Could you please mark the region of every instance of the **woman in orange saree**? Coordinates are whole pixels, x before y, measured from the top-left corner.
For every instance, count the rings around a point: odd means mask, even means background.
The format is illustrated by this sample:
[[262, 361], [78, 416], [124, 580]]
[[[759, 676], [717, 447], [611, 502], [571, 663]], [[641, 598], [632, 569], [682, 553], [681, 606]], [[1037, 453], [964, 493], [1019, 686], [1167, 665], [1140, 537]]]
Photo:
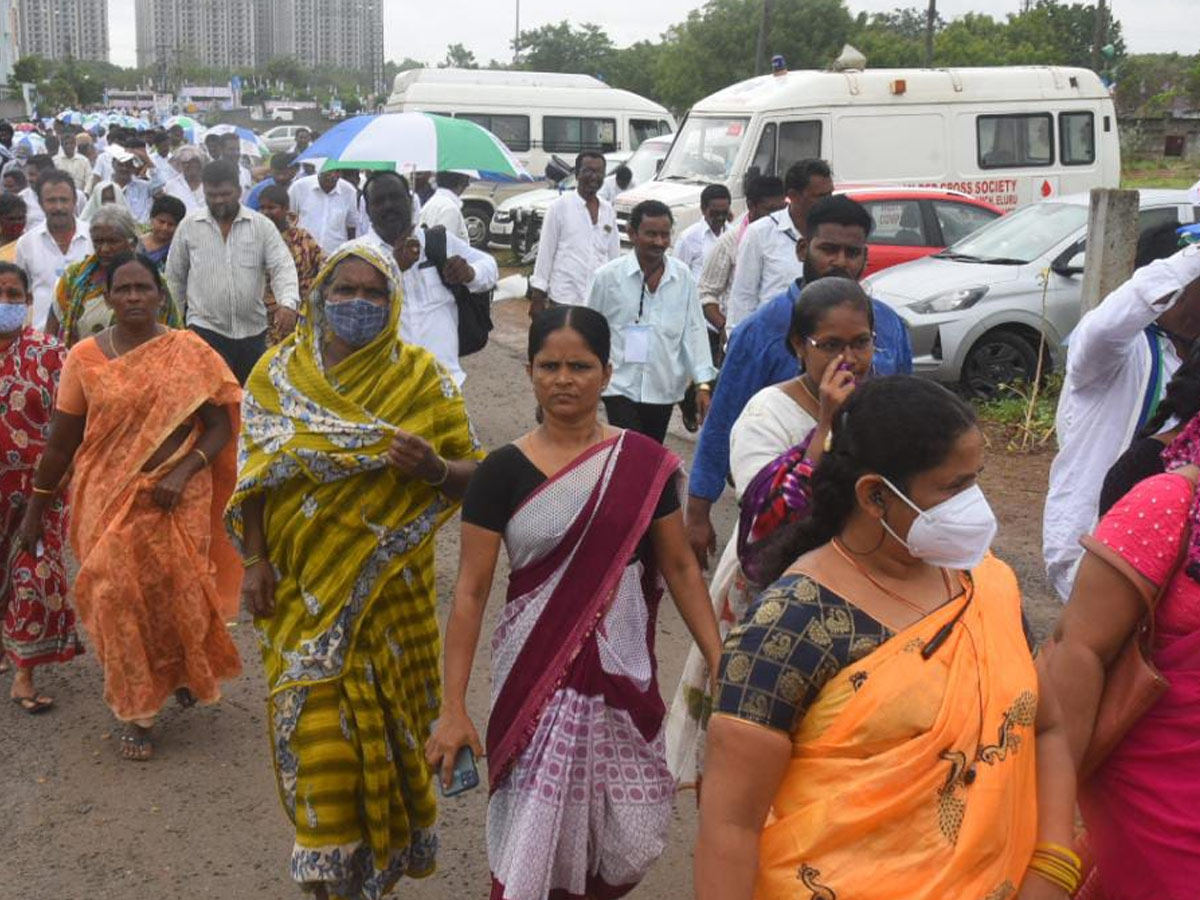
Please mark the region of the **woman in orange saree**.
[[125, 256], [112, 262], [105, 296], [115, 312], [114, 326], [73, 346], [63, 370], [48, 442], [34, 478], [33, 497], [22, 523], [20, 537], [26, 548], [37, 545], [48, 498], [73, 463], [70, 539], [80, 566], [74, 589], [75, 604], [105, 673], [105, 700], [118, 719], [130, 725], [121, 745], [124, 758], [145, 761], [153, 752], [148, 733], [156, 715], [173, 694], [185, 705], [219, 700], [219, 683], [240, 673], [240, 660], [224, 622], [237, 613], [242, 567], [223, 529], [223, 513], [236, 476], [235, 444], [230, 439], [237, 425], [240, 388], [220, 357], [191, 332], [167, 330], [156, 321], [166, 294], [156, 267], [144, 257]]
[[1064, 900], [1079, 868], [1068, 847], [1073, 837], [1074, 767], [1052, 696], [1044, 696], [1025, 633], [1016, 580], [1009, 568], [988, 553], [996, 522], [976, 482], [984, 445], [970, 409], [938, 385], [902, 376], [871, 381], [856, 391], [837, 418], [832, 445], [814, 474], [814, 512], [801, 557], [767, 589], [726, 640], [709, 736], [695, 869], [697, 900], [1012, 900]]

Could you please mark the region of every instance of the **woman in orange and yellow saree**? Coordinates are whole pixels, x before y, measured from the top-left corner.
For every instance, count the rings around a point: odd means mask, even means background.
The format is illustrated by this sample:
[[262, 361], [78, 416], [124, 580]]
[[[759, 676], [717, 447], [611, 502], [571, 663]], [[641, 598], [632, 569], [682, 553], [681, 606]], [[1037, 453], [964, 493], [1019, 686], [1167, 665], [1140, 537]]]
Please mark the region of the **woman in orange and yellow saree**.
[[1078, 882], [1079, 865], [1072, 852], [1075, 771], [1053, 697], [1042, 692], [1023, 622], [1014, 573], [988, 552], [997, 524], [977, 483], [984, 443], [969, 407], [931, 382], [900, 376], [868, 382], [853, 394], [836, 420], [833, 441], [813, 476], [814, 513], [797, 555], [726, 638], [709, 734], [695, 870], [697, 900], [1064, 900]]
[[190, 331], [172, 331], [156, 321], [167, 295], [156, 266], [143, 256], [123, 255], [110, 264], [105, 294], [114, 316], [114, 325], [73, 345], [62, 372], [47, 444], [36, 473], [20, 536], [26, 549], [38, 545], [52, 493], [72, 466], [70, 540], [80, 567], [74, 586], [74, 602], [104, 672], [104, 700], [127, 729], [122, 741], [123, 757], [145, 762], [153, 753], [149, 730], [162, 707], [174, 695], [183, 705], [220, 699], [220, 683], [241, 673], [240, 658], [224, 623], [236, 615], [242, 569], [223, 528], [223, 512], [237, 476], [233, 434], [239, 420], [240, 387], [220, 357]]

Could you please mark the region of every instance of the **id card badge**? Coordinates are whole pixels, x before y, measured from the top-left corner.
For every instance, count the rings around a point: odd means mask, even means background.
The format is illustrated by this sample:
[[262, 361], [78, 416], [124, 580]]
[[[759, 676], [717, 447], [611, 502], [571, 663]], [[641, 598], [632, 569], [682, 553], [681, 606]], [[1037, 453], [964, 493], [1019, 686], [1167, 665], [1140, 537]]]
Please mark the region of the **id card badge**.
[[648, 362], [650, 347], [651, 325], [633, 324], [624, 327], [624, 362], [635, 363], [643, 364]]

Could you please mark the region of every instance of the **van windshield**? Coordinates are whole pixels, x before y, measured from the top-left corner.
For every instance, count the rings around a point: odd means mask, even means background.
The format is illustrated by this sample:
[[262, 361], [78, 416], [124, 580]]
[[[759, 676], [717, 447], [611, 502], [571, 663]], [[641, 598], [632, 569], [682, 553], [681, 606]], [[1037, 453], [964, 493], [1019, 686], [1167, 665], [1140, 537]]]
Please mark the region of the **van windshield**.
[[633, 155], [624, 163], [632, 172], [634, 185], [640, 185], [653, 179], [657, 173], [658, 162], [665, 156], [669, 145], [665, 145], [664, 142], [651, 140], [643, 143]]
[[663, 180], [678, 180], [704, 183], [723, 182], [730, 178], [733, 166], [748, 131], [748, 118], [690, 117], [683, 126], [662, 168], [659, 178]]
[[1088, 206], [1050, 202], [1041, 202], [1024, 208], [999, 218], [939, 253], [939, 257], [968, 262], [978, 262], [1015, 265], [1032, 262], [1072, 236], [1077, 230], [1086, 226], [1089, 213]]

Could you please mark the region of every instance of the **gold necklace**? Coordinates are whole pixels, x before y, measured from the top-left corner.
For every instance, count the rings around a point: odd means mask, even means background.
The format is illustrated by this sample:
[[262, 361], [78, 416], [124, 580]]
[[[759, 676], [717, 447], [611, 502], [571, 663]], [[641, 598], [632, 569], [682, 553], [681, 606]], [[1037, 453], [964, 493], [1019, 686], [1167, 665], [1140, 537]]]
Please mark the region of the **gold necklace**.
[[802, 375], [797, 378], [800, 385], [807, 395], [816, 403], [819, 409], [821, 402], [819, 396], [813, 392], [811, 388], [808, 385], [806, 379], [807, 375]]

